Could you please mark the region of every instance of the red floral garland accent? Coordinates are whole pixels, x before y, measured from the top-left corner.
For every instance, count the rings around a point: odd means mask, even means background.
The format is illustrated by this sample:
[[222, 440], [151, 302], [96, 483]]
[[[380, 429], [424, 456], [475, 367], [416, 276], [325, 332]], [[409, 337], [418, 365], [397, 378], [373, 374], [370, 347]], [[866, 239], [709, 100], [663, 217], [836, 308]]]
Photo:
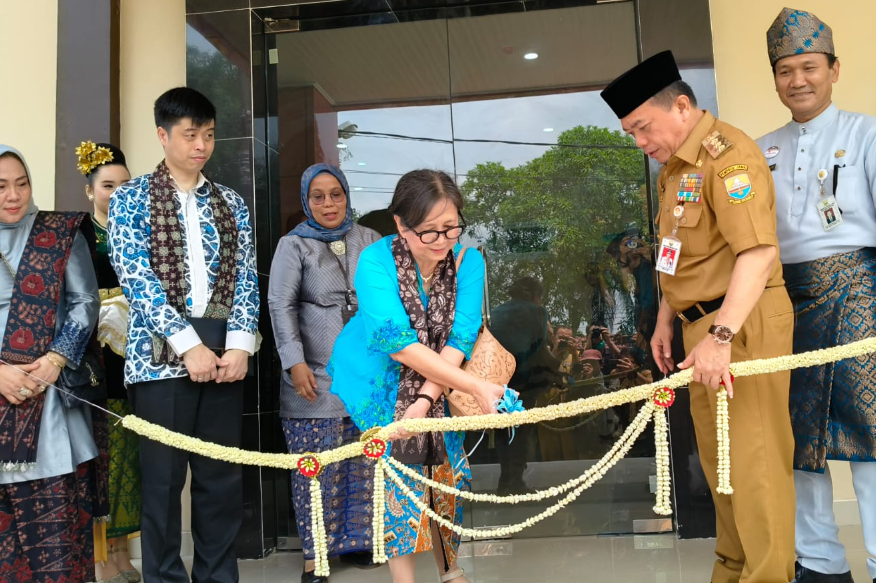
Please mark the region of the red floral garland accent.
[[322, 471], [323, 467], [317, 456], [313, 454], [306, 454], [298, 460], [297, 466], [300, 473], [308, 478], [316, 478]]
[[664, 408], [670, 407], [675, 402], [675, 393], [674, 389], [664, 387], [656, 389], [653, 395], [653, 402], [658, 406]]

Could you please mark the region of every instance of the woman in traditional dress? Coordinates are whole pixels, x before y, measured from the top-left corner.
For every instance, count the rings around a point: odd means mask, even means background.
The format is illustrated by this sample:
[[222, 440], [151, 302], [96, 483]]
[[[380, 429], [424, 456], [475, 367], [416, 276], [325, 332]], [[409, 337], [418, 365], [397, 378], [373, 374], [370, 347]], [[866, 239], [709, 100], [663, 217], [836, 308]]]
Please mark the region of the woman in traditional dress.
[[[339, 398], [330, 393], [331, 379], [325, 371], [334, 342], [358, 304], [353, 284], [361, 251], [380, 237], [376, 232], [353, 223], [348, 183], [339, 168], [326, 164], [316, 164], [307, 169], [301, 180], [301, 203], [307, 218], [280, 240], [272, 262], [268, 296], [274, 335], [283, 368], [280, 401], [282, 423], [289, 453], [319, 452], [357, 441], [360, 435]], [[370, 564], [372, 543], [370, 463], [360, 457], [328, 466], [321, 477], [329, 556], [351, 557], [354, 562]], [[305, 558], [302, 583], [321, 582], [327, 579], [315, 575], [313, 539], [310, 527], [310, 502], [309, 479], [294, 471], [292, 477], [293, 504]]]
[[92, 517], [105, 514], [97, 495], [96, 459], [99, 455], [93, 434], [106, 419], [89, 406], [66, 407], [59, 391], [53, 387], [64, 367], [79, 369], [99, 314], [98, 288], [87, 236], [94, 234], [87, 213], [39, 212], [32, 198], [31, 177], [22, 154], [11, 147], [0, 145], [0, 327], [4, 331], [0, 356], [0, 434], [15, 435], [15, 439], [0, 439], [0, 568], [2, 581], [47, 583], [91, 581], [94, 575], [94, 559]]
[[[124, 354], [127, 332], [128, 305], [108, 257], [106, 222], [110, 197], [117, 187], [131, 179], [125, 157], [120, 149], [110, 144], [86, 142], [78, 148], [78, 168], [88, 180], [84, 192], [95, 208], [92, 217], [97, 243], [97, 272], [101, 303], [98, 337], [103, 349], [108, 396], [108, 410], [122, 417], [133, 413], [124, 384]], [[128, 551], [128, 535], [140, 530], [140, 473], [138, 436], [116, 423], [110, 423], [108, 441], [110, 514], [107, 521], [97, 523], [95, 527], [95, 551], [97, 579], [109, 583], [136, 583], [141, 580], [140, 574], [131, 563]]]
[[[405, 175], [399, 181], [390, 206], [399, 234], [383, 238], [362, 253], [356, 277], [359, 311], [341, 333], [334, 348], [330, 373], [333, 377], [332, 392], [341, 398], [354, 423], [362, 431], [403, 419], [447, 416], [443, 387], [451, 387], [475, 397], [485, 413], [495, 411], [495, 403], [504, 396], [504, 387], [481, 380], [459, 369], [463, 359], [470, 356], [480, 328], [485, 267], [479, 251], [467, 248], [457, 272], [456, 262], [463, 247], [457, 242], [465, 227], [461, 214], [463, 199], [455, 183], [445, 172], [418, 169]], [[431, 521], [422, 509], [426, 504], [458, 525], [462, 524], [462, 499], [424, 487], [420, 482], [405, 477], [406, 484], [419, 495], [418, 507], [390, 481], [386, 483], [385, 542], [394, 583], [414, 582], [414, 553], [433, 551], [442, 582], [462, 583], [467, 580], [457, 565], [459, 536]], [[461, 490], [470, 489], [471, 473], [463, 449], [463, 434], [457, 432], [420, 434], [413, 438], [403, 430], [393, 435], [390, 454], [423, 475]]]

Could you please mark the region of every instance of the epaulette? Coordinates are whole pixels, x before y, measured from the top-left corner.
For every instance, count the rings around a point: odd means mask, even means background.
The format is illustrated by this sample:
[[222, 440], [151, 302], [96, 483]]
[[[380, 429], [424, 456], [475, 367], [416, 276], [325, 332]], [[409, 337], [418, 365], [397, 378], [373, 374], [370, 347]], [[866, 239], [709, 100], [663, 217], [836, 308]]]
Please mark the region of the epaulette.
[[702, 141], [702, 144], [713, 158], [716, 159], [720, 157], [724, 152], [732, 147], [733, 143], [727, 138], [717, 131], [715, 131]]

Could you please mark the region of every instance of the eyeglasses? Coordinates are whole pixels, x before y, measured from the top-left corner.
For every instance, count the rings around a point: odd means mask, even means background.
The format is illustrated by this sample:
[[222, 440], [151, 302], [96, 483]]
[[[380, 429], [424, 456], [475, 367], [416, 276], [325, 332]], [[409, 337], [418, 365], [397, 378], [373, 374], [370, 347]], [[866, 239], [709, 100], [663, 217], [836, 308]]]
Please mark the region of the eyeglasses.
[[[325, 202], [326, 198], [325, 194], [320, 192], [309, 195], [309, 199], [314, 206], [322, 206]], [[333, 203], [339, 204], [345, 201], [346, 197], [345, 193], [336, 191], [329, 194]]]
[[466, 224], [462, 224], [445, 230], [427, 230], [419, 232], [412, 229], [410, 230], [425, 244], [430, 244], [436, 242], [440, 235], [444, 235], [447, 240], [456, 240], [465, 232]]

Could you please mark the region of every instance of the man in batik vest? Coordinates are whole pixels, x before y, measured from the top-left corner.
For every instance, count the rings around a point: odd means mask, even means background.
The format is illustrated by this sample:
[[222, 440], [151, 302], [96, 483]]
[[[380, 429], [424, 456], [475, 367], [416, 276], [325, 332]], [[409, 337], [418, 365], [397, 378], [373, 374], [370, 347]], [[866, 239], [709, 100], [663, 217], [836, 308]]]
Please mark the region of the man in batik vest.
[[[226, 446], [240, 446], [243, 400], [243, 380], [255, 348], [259, 301], [249, 212], [239, 194], [207, 179], [201, 171], [213, 152], [216, 110], [207, 98], [190, 88], [172, 88], [155, 102], [155, 122], [166, 157], [151, 174], [144, 175], [120, 187], [111, 198], [108, 221], [110, 257], [130, 306], [124, 380], [136, 415], [162, 427]], [[240, 466], [221, 462], [141, 439], [143, 575], [146, 581], [189, 581], [179, 554], [182, 528], [180, 495], [185, 482], [187, 466], [191, 470], [192, 525], [195, 553], [192, 575], [194, 581], [235, 582], [239, 580], [234, 542], [242, 521], [242, 486]]]

